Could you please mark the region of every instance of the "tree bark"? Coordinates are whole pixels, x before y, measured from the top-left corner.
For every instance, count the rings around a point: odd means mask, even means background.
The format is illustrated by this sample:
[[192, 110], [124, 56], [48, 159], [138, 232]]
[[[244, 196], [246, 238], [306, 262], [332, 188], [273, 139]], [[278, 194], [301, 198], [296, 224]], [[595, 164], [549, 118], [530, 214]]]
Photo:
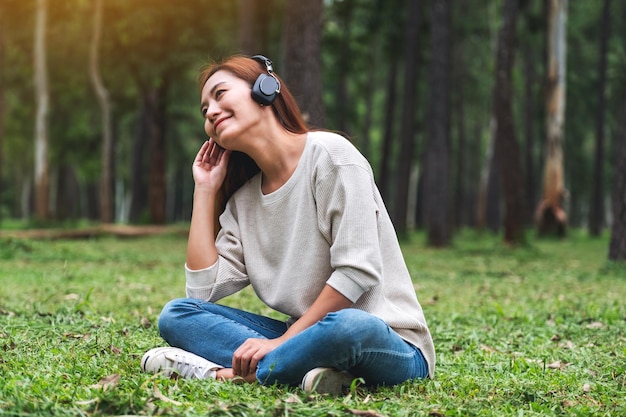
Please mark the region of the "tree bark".
[[394, 132], [394, 127], [397, 87], [398, 60], [395, 55], [391, 57], [388, 69], [386, 95], [384, 113], [384, 118], [383, 137], [381, 147], [381, 153], [379, 183], [380, 190], [384, 201], [388, 204], [388, 210], [392, 210], [392, 194], [390, 184], [392, 175], [391, 168], [391, 164], [393, 145], [395, 135]]
[[524, 70], [524, 134], [525, 142], [524, 157], [525, 161], [524, 166], [526, 198], [526, 204], [525, 221], [527, 225], [532, 225], [533, 221], [533, 208], [536, 203], [535, 180], [535, 93], [536, 75], [534, 65], [534, 60], [532, 56], [533, 50], [529, 47], [525, 47], [524, 52], [523, 66]]
[[[463, 38], [453, 32], [455, 39], [452, 43], [453, 47], [452, 56], [454, 61], [452, 67], [452, 75], [453, 91], [455, 91], [453, 109], [453, 117], [457, 132], [456, 159], [455, 166], [454, 195], [452, 207], [453, 212], [454, 226], [457, 230], [468, 224], [468, 173], [467, 167], [469, 157], [467, 139], [467, 129], [465, 111], [465, 88], [466, 70]], [[455, 18], [457, 13], [464, 11], [467, 5], [465, 1], [454, 3]]]
[[4, 192], [4, 179], [3, 175], [4, 159], [4, 117], [5, 111], [4, 80], [5, 54], [4, 56], [4, 11], [2, 7], [0, 7], [0, 221], [2, 221], [3, 215], [2, 204]]
[[421, 2], [417, 0], [408, 0], [408, 14], [405, 43], [404, 84], [402, 114], [400, 135], [401, 139], [395, 196], [395, 203], [392, 217], [398, 234], [403, 235], [407, 230], [407, 217], [411, 167], [413, 162], [413, 153], [415, 138], [415, 132], [414, 125], [416, 109], [416, 94], [419, 63], [419, 26]]
[[431, 4], [431, 58], [429, 86], [430, 90], [428, 108], [428, 139], [426, 147], [426, 157], [424, 171], [424, 217], [427, 234], [427, 241], [430, 246], [440, 247], [449, 246], [451, 238], [450, 205], [450, 77], [450, 4], [448, 0], [434, 0]]
[[48, 0], [37, 0], [36, 7], [36, 17], [34, 43], [34, 80], [37, 108], [36, 112], [35, 131], [35, 216], [40, 220], [45, 221], [49, 219], [49, 172], [48, 149], [49, 144], [48, 131], [49, 93], [47, 65], [46, 38], [46, 28]]
[[505, 242], [513, 245], [523, 243], [524, 237], [524, 202], [525, 196], [521, 165], [520, 149], [515, 133], [513, 119], [512, 98], [513, 100], [512, 72], [514, 60], [516, 23], [518, 12], [518, 0], [506, 0], [504, 5], [503, 18], [503, 23], [499, 34], [495, 69], [496, 77], [493, 102], [496, 127], [496, 140], [498, 144], [497, 148], [505, 203], [504, 238]]
[[152, 104], [147, 93], [143, 92], [140, 107], [137, 128], [133, 143], [132, 157], [130, 169], [131, 175], [130, 194], [131, 192], [129, 214], [129, 220], [134, 223], [139, 222], [147, 206], [147, 185], [145, 173], [147, 170], [146, 155], [149, 148], [151, 125], [153, 114]]
[[269, 39], [269, 26], [275, 11], [273, 1], [263, 0], [238, 0], [238, 17], [239, 21], [238, 28], [238, 42], [242, 53], [247, 55], [266, 54], [271, 53], [267, 50]]
[[611, 235], [609, 247], [609, 260], [626, 262], [626, 105], [623, 107], [621, 121], [621, 126], [617, 136], [615, 172], [612, 197], [613, 221], [611, 229]]
[[498, 145], [496, 138], [496, 126], [495, 117], [492, 115], [490, 122], [489, 135], [490, 141], [487, 145], [480, 181], [476, 207], [476, 223], [479, 229], [486, 228], [495, 233], [499, 232], [501, 225], [501, 184]]
[[258, 0], [238, 0], [238, 40], [239, 46], [243, 54], [252, 55], [263, 52], [258, 49], [258, 40], [256, 34], [257, 32], [255, 16], [258, 10], [259, 2]]
[[154, 111], [151, 122], [150, 139], [150, 171], [148, 196], [149, 204], [150, 220], [152, 224], [164, 224], [166, 221], [166, 205], [167, 201], [166, 178], [166, 123], [167, 93], [169, 89], [169, 81], [168, 77], [164, 77], [159, 87], [152, 89], [149, 94], [151, 98]]
[[95, 0], [94, 7], [94, 15], [92, 41], [90, 47], [90, 75], [94, 90], [101, 110], [102, 136], [102, 153], [101, 162], [102, 166], [100, 198], [100, 218], [103, 223], [109, 223], [114, 220], [114, 216], [113, 212], [114, 206], [113, 183], [114, 185], [113, 164], [113, 148], [112, 127], [109, 94], [105, 87], [100, 73], [99, 62], [99, 53], [102, 34], [102, 0]]
[[323, 126], [325, 122], [325, 114], [322, 96], [321, 39], [323, 0], [311, 0], [307, 1], [289, 1], [286, 5], [284, 28], [285, 54], [283, 61], [283, 77], [297, 101], [308, 123], [313, 126]]
[[606, 96], [607, 54], [610, 31], [610, 0], [604, 0], [603, 5], [602, 21], [600, 27], [600, 52], [598, 74], [599, 74], [598, 89], [598, 103], [596, 117], [596, 141], [595, 148], [592, 193], [590, 205], [589, 230], [589, 234], [595, 237], [599, 236], [604, 226], [604, 171], [605, 159], [604, 154], [605, 130]]
[[565, 52], [566, 44], [565, 24], [567, 5], [567, 0], [548, 0], [547, 7], [548, 22], [547, 59], [546, 130], [547, 144], [543, 183], [543, 198], [535, 212], [535, 218], [536, 226], [540, 235], [550, 234], [560, 236], [565, 236], [567, 221], [567, 215], [563, 207], [563, 201], [565, 197], [563, 159], [563, 130], [565, 111], [565, 74], [566, 56]]

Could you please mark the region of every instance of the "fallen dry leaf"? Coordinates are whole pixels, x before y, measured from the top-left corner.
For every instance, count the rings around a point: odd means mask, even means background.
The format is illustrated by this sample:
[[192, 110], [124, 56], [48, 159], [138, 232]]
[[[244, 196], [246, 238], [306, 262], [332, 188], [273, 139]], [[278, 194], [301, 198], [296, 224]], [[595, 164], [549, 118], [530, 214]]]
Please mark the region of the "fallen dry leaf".
[[348, 411], [354, 415], [358, 416], [371, 417], [385, 417], [384, 415], [377, 412], [373, 410], [363, 410], [349, 409]]
[[480, 346], [482, 350], [493, 353], [497, 353], [498, 351], [495, 349], [486, 345], [482, 344]]
[[589, 383], [585, 383], [583, 386], [583, 392], [587, 393], [591, 391], [591, 385]]
[[142, 317], [140, 321], [141, 325], [144, 329], [147, 329], [151, 327], [152, 325], [152, 324], [149, 319], [145, 318], [147, 317]]
[[160, 391], [156, 385], [154, 387], [154, 393], [155, 397], [162, 401], [173, 404], [178, 406], [182, 405], [182, 403], [164, 396]]
[[85, 340], [91, 336], [90, 334], [80, 334], [68, 333], [64, 333], [63, 336], [67, 338], [78, 339], [80, 339]]
[[302, 402], [299, 397], [293, 394], [292, 394], [284, 401], [287, 403], [302, 403]]
[[91, 388], [101, 389], [105, 391], [116, 386], [119, 382], [120, 378], [120, 374], [112, 374], [101, 379], [97, 384], [91, 385]]
[[599, 322], [596, 321], [596, 322], [589, 323], [587, 326], [584, 326], [588, 329], [598, 329], [603, 327], [604, 326], [603, 323]]
[[569, 364], [565, 363], [562, 363], [562, 362], [558, 360], [556, 361], [546, 365], [547, 368], [553, 369], [557, 369], [562, 370], [566, 368]]

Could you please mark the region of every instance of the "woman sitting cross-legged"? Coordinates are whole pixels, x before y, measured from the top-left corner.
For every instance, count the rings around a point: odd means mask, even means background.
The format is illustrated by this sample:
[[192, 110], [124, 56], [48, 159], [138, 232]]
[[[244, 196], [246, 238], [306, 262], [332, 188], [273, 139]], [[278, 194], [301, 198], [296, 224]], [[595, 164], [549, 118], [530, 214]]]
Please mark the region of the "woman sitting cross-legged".
[[[309, 129], [289, 90], [272, 69], [268, 58], [235, 56], [211, 66], [201, 73], [201, 109], [209, 140], [202, 145], [193, 164], [194, 198], [185, 269], [187, 298], [173, 300], [164, 307], [159, 319], [159, 331], [169, 346], [152, 349], [143, 356], [141, 366], [145, 372], [175, 372], [185, 377], [297, 385], [308, 391], [339, 393], [354, 378], [362, 378], [368, 386], [393, 385], [412, 379], [433, 377], [436, 351], [390, 219], [377, 188], [369, 163], [347, 139], [332, 132]], [[264, 304], [290, 318], [284, 322], [216, 303], [250, 285]]]

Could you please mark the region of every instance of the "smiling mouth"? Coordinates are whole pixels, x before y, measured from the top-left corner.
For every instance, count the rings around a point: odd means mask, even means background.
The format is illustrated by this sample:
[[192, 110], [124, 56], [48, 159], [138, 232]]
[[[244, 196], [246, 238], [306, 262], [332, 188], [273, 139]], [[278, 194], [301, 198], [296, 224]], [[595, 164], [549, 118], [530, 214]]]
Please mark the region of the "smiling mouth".
[[223, 124], [221, 123], [229, 118], [227, 117], [225, 118], [219, 119], [219, 120], [215, 122], [213, 129], [215, 132], [217, 128], [220, 124]]

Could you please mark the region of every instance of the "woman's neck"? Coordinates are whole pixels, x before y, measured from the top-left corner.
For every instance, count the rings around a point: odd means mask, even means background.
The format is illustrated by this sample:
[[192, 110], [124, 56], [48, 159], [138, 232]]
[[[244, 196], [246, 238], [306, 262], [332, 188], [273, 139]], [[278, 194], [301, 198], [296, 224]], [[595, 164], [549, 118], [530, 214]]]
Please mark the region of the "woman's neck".
[[295, 134], [280, 128], [280, 132], [276, 132], [272, 135], [260, 140], [257, 149], [254, 155], [250, 155], [255, 161], [259, 167], [262, 173], [262, 193], [268, 194], [278, 189], [288, 181], [297, 167], [306, 144], [306, 134]]

